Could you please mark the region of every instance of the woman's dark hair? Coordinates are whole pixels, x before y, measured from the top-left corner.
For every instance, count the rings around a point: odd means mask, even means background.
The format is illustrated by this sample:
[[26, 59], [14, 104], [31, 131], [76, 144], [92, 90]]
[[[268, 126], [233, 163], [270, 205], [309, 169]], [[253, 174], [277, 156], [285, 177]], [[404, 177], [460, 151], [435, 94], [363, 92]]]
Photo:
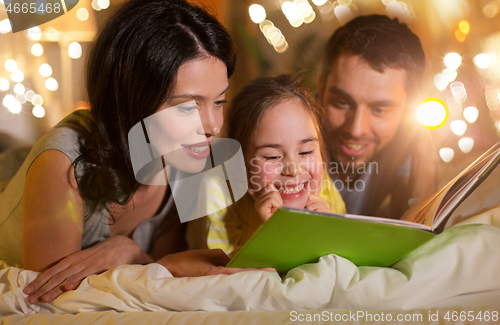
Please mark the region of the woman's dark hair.
[[235, 61], [235, 53], [230, 36], [223, 26], [211, 15], [199, 7], [184, 0], [133, 0], [125, 3], [111, 18], [95, 42], [88, 57], [87, 66], [86, 83], [92, 119], [90, 132], [84, 132], [82, 142], [81, 155], [75, 163], [75, 177], [78, 164], [83, 170], [83, 175], [77, 179], [82, 198], [91, 204], [88, 215], [97, 209], [105, 208], [109, 210], [109, 203], [123, 204], [128, 201], [140, 185], [135, 179], [128, 144], [128, 133], [135, 124], [155, 113], [174, 91], [178, 71], [182, 64], [195, 59], [207, 57], [214, 57], [226, 64], [228, 77], [233, 73]]
[[325, 159], [324, 144], [325, 135], [322, 129], [324, 114], [316, 99], [308, 88], [304, 85], [302, 80], [298, 76], [284, 75], [275, 77], [259, 78], [255, 79], [239, 91], [230, 103], [227, 120], [228, 126], [228, 136], [236, 140], [240, 143], [244, 155], [248, 152], [249, 146], [255, 130], [263, 115], [268, 111], [280, 103], [288, 100], [299, 99], [305, 108], [311, 115], [317, 131], [322, 158]]

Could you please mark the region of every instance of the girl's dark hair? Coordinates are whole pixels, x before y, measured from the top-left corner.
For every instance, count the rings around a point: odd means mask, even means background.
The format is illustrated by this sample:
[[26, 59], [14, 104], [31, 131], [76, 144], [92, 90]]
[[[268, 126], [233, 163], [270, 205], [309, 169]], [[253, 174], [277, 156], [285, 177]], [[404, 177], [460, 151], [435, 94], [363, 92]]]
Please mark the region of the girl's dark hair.
[[316, 99], [311, 92], [303, 83], [302, 79], [297, 76], [285, 75], [275, 77], [259, 78], [255, 79], [239, 91], [230, 104], [229, 108], [227, 121], [228, 125], [228, 136], [238, 141], [242, 147], [243, 154], [248, 152], [249, 145], [255, 130], [262, 117], [266, 112], [274, 107], [281, 102], [294, 99], [299, 99], [302, 103], [304, 107], [311, 115], [317, 131], [322, 158], [325, 159], [324, 144], [325, 135], [322, 127], [323, 123], [324, 114]]
[[213, 56], [226, 64], [228, 77], [233, 73], [235, 62], [235, 53], [230, 36], [223, 26], [211, 15], [199, 7], [184, 0], [132, 0], [124, 4], [111, 18], [93, 45], [87, 63], [86, 85], [92, 117], [90, 132], [83, 132], [81, 154], [75, 163], [75, 177], [77, 167], [83, 168], [83, 175], [77, 179], [82, 198], [91, 204], [87, 216], [97, 209], [105, 208], [109, 210], [109, 203], [123, 204], [128, 201], [140, 185], [135, 179], [128, 144], [128, 132], [137, 123], [156, 112], [171, 95], [175, 87], [177, 72], [182, 64], [195, 59]]

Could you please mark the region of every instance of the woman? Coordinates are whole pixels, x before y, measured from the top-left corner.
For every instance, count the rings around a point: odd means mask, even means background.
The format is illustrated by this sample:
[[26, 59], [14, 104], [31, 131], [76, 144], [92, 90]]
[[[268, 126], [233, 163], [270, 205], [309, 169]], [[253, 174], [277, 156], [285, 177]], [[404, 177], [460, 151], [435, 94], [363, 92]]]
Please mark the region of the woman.
[[22, 224], [22, 261], [24, 268], [44, 272], [24, 289], [29, 302], [52, 301], [64, 291], [75, 289], [83, 278], [123, 264], [146, 264], [156, 261], [164, 266], [175, 276], [191, 276], [238, 272], [223, 268], [229, 258], [220, 251], [205, 250], [176, 253], [182, 250], [183, 231], [176, 215], [171, 196], [166, 186], [150, 186], [137, 183], [129, 152], [128, 133], [133, 126], [155, 113], [186, 102], [193, 102], [201, 119], [202, 129], [198, 128], [196, 136], [207, 140], [219, 133], [222, 122], [222, 106], [228, 86], [228, 78], [234, 70], [234, 53], [229, 35], [216, 19], [198, 7], [181, 0], [132, 0], [122, 6], [108, 23], [96, 41], [88, 59], [86, 83], [91, 111], [76, 111], [63, 120], [37, 143], [18, 173], [4, 188], [0, 202], [7, 210], [7, 218], [1, 215], [13, 235], [21, 231], [15, 226]]

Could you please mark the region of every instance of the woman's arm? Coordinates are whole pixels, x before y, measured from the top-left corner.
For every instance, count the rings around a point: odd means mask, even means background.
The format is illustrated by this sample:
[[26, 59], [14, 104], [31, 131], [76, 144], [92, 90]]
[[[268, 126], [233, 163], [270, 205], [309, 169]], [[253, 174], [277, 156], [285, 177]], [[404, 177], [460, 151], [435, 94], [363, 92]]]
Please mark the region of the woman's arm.
[[148, 263], [154, 261], [142, 251], [138, 245], [126, 236], [113, 236], [85, 250], [81, 250], [84, 217], [83, 208], [83, 201], [78, 190], [71, 163], [67, 156], [58, 150], [48, 150], [43, 153], [34, 161], [27, 174], [24, 191], [23, 206], [22, 236], [24, 268], [42, 272], [37, 278], [24, 289], [25, 293], [30, 295], [28, 301], [35, 304], [40, 298], [44, 301], [51, 301], [68, 289], [75, 289], [82, 279], [90, 275], [100, 273], [122, 264], [141, 263]]

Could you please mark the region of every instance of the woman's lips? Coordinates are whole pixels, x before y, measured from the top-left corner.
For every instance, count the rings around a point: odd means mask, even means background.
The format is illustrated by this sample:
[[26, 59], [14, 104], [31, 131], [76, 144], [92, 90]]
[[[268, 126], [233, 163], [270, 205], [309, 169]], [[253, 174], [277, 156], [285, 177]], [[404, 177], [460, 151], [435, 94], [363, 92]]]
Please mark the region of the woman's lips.
[[182, 149], [190, 156], [196, 159], [203, 159], [207, 157], [210, 153], [210, 142], [204, 141], [206, 142], [202, 142], [188, 145], [182, 145]]

